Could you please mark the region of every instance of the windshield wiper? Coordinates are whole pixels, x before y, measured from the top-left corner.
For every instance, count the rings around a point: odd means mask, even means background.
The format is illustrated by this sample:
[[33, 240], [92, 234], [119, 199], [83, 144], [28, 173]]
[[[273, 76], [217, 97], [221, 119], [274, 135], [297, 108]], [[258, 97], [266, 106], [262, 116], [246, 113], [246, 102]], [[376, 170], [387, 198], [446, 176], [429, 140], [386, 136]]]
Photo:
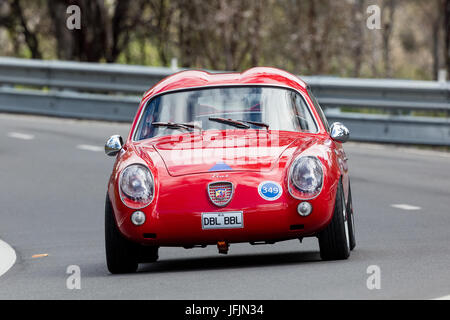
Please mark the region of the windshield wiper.
[[229, 125], [239, 128], [244, 129], [249, 129], [250, 127], [249, 125], [243, 122], [231, 119], [227, 119], [219, 117], [210, 117], [209, 120], [212, 121]]
[[180, 125], [193, 129], [197, 129], [201, 131], [202, 131], [202, 127], [196, 124], [190, 123], [179, 123]]
[[269, 129], [269, 125], [265, 123], [261, 122], [252, 121], [240, 120], [227, 119], [218, 117], [212, 117], [214, 118], [209, 118], [209, 120], [217, 122], [231, 125], [239, 128], [248, 129], [250, 128], [249, 124], [261, 127], [265, 127], [268, 131]]
[[153, 121], [152, 126], [162, 127], [166, 127], [172, 129], [184, 129], [188, 131], [191, 131], [191, 129], [199, 129], [201, 132], [202, 128], [200, 126], [193, 124], [187, 123], [183, 123], [163, 122], [154, 122]]
[[253, 125], [261, 127], [265, 127], [268, 131], [269, 129], [269, 125], [265, 123], [261, 122], [251, 121], [238, 120], [238, 121]]

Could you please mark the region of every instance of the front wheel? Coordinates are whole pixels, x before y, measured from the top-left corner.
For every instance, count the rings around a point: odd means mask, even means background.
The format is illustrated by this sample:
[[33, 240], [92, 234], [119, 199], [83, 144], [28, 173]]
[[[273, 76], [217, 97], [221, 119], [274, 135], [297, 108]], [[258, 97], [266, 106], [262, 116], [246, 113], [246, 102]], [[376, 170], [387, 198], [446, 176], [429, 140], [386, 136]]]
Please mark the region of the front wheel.
[[332, 220], [328, 226], [318, 234], [320, 250], [320, 255], [323, 260], [340, 260], [349, 258], [351, 245], [350, 240], [349, 220], [347, 214], [347, 207], [345, 203], [345, 198], [341, 181], [340, 181], [338, 186]]
[[108, 270], [113, 274], [131, 273], [136, 272], [138, 265], [139, 246], [123, 237], [117, 227], [112, 207], [108, 196], [107, 195], [105, 206], [105, 240], [106, 258]]
[[347, 214], [349, 231], [350, 243], [350, 250], [354, 249], [356, 245], [355, 228], [354, 216], [353, 209], [352, 197], [351, 192], [351, 186], [349, 182], [349, 193], [347, 203]]

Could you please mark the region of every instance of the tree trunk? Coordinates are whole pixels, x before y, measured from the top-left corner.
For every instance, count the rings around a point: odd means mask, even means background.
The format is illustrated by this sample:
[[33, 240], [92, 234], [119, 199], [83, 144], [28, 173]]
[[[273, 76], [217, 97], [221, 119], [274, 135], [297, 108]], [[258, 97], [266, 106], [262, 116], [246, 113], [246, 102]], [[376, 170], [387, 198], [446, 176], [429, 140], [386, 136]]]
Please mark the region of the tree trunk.
[[[383, 9], [387, 9], [389, 12], [389, 20], [384, 23], [382, 36], [383, 38], [383, 56], [385, 71], [385, 77], [390, 78], [393, 76], [391, 56], [391, 51], [390, 42], [393, 30], [394, 24], [394, 17], [396, 5], [396, 0], [388, 0], [386, 7]], [[385, 11], [387, 10], [382, 10]]]
[[25, 16], [24, 16], [20, 0], [14, 0], [12, 3], [12, 9], [14, 13], [19, 19], [25, 37], [25, 41], [31, 53], [32, 59], [42, 59], [42, 55], [39, 48], [39, 44], [38, 39], [35, 33], [31, 31], [28, 27]]
[[445, 44], [445, 48], [446, 52], [445, 53], [445, 57], [447, 73], [447, 79], [449, 79], [450, 77], [450, 0], [446, 0], [444, 4], [445, 5], [444, 12], [444, 17], [445, 15], [444, 22], [444, 26]]
[[354, 42], [353, 47], [353, 57], [354, 61], [353, 76], [356, 77], [360, 77], [361, 68], [363, 60], [364, 33], [365, 24], [363, 22], [365, 10], [365, 0], [357, 0], [353, 5], [352, 9], [353, 23], [353, 29], [355, 34], [355, 38], [351, 40]]
[[441, 50], [440, 52], [441, 20], [441, 15], [439, 12], [437, 18], [433, 21], [432, 26], [432, 45], [433, 67], [433, 77], [436, 81], [438, 79], [438, 75], [440, 67], [440, 58]]
[[66, 1], [62, 0], [54, 1], [56, 0], [47, 0], [47, 6], [49, 11], [49, 15], [51, 19], [56, 42], [56, 54], [59, 60], [74, 60], [74, 51], [73, 47], [74, 45], [70, 29], [69, 31], [65, 26], [66, 22], [66, 14], [61, 14], [66, 12], [67, 5]]

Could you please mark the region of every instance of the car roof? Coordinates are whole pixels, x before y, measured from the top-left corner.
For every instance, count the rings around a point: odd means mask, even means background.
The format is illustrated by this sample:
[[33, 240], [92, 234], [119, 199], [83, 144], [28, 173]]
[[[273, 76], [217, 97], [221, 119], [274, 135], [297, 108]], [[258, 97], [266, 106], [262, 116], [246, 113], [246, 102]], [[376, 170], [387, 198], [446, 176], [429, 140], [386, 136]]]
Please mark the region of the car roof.
[[303, 92], [306, 91], [307, 84], [298, 77], [290, 73], [280, 69], [269, 67], [256, 67], [247, 70], [241, 73], [236, 72], [230, 73], [211, 73], [206, 71], [196, 70], [182, 71], [174, 74], [164, 79], [148, 90], [144, 95], [144, 99], [159, 94], [170, 91], [203, 87], [211, 87], [235, 85], [251, 85], [249, 84], [288, 87], [293, 88]]
[[[229, 73], [215, 73], [199, 70], [194, 70], [182, 71], [169, 76], [162, 80], [147, 91], [142, 98], [140, 105], [132, 125], [131, 132], [134, 133], [145, 105], [152, 98], [157, 95], [173, 91], [198, 88], [228, 86], [236, 86], [253, 85], [281, 87], [294, 89], [308, 96], [307, 89], [308, 87], [306, 83], [298, 77], [290, 73], [280, 69], [271, 67], [256, 67], [247, 70], [241, 73], [237, 72]], [[316, 119], [320, 119], [318, 113], [311, 104], [311, 109]], [[132, 141], [132, 136], [130, 133], [128, 140]], [[320, 124], [322, 131], [326, 129]]]

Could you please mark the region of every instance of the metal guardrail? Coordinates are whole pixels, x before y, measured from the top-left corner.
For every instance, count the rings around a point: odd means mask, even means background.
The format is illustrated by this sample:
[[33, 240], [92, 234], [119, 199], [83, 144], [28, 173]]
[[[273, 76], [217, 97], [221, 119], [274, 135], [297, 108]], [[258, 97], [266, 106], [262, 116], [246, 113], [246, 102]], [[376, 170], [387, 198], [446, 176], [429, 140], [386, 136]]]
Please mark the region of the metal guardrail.
[[[30, 60], [0, 57], [0, 111], [89, 119], [121, 121], [131, 121], [137, 109], [141, 95], [150, 87], [165, 77], [177, 71], [172, 69], [112, 64], [101, 64], [70, 62]], [[352, 140], [394, 143], [439, 145], [450, 146], [450, 82], [416, 81], [406, 80], [334, 78], [334, 77], [302, 77], [312, 88], [325, 110], [330, 122], [341, 121], [350, 128]], [[350, 107], [352, 111], [362, 108], [376, 109], [388, 113], [384, 114], [372, 114], [340, 111], [340, 107]], [[440, 112], [440, 117], [422, 117], [402, 114], [406, 112], [418, 112]]]

